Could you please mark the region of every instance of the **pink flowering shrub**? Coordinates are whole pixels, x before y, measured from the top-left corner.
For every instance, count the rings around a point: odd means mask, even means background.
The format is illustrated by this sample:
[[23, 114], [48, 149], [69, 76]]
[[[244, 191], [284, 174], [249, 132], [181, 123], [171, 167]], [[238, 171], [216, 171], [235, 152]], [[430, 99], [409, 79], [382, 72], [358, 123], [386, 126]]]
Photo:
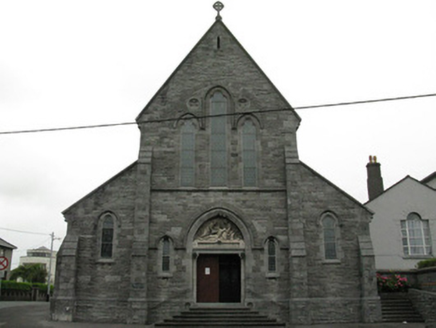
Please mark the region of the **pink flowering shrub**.
[[385, 275], [377, 274], [377, 283], [379, 292], [403, 292], [407, 291], [409, 287], [409, 283], [408, 282], [407, 277], [401, 277], [400, 275], [396, 274]]

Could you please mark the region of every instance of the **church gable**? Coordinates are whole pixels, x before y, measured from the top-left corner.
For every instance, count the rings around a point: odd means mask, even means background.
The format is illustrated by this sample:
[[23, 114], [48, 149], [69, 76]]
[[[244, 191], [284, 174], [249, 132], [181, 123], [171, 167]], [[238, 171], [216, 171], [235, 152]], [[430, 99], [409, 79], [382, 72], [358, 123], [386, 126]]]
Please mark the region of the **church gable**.
[[220, 87], [228, 92], [234, 104], [232, 112], [241, 113], [282, 109], [287, 110], [299, 121], [299, 117], [263, 72], [222, 22], [217, 20], [169, 78], [137, 118], [138, 123], [153, 118], [165, 119], [174, 118], [190, 113], [198, 117], [206, 115], [207, 99], [212, 88]]
[[[202, 187], [229, 187], [233, 188], [266, 186], [275, 188], [284, 187], [284, 148], [286, 144], [294, 148], [297, 157], [295, 133], [301, 120], [289, 104], [222, 22], [218, 19], [174, 72], [137, 118], [142, 133], [141, 147], [153, 147], [153, 168], [152, 185], [157, 188]], [[220, 172], [220, 176], [214, 176], [212, 172]], [[159, 123], [146, 123], [157, 119]]]

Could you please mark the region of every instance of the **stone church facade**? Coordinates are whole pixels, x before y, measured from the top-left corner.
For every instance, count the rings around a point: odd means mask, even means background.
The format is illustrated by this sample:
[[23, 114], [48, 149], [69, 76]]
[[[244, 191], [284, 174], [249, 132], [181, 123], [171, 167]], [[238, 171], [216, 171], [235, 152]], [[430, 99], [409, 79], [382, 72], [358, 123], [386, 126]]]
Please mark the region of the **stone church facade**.
[[228, 29], [218, 15], [216, 21], [137, 117], [141, 138], [138, 160], [63, 212], [68, 226], [67, 235], [58, 253], [55, 293], [51, 305], [52, 319], [57, 320], [153, 324], [188, 308], [203, 306], [230, 306], [236, 304], [257, 309], [282, 322], [301, 324], [336, 322], [370, 322], [380, 320], [380, 306], [376, 288], [374, 258], [369, 232], [370, 211], [299, 160], [296, 136], [301, 119]]

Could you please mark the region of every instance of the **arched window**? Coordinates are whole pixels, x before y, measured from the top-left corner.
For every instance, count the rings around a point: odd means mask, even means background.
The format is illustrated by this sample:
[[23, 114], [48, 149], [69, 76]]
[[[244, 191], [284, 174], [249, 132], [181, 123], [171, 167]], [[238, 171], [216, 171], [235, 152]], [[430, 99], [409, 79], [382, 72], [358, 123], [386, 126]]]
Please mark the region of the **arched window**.
[[257, 186], [257, 163], [256, 140], [256, 127], [251, 120], [246, 120], [242, 128], [242, 150], [243, 172], [243, 182], [244, 186], [248, 187], [252, 187]]
[[112, 258], [113, 256], [114, 231], [114, 226], [115, 224], [113, 216], [109, 214], [107, 214], [102, 218], [101, 227], [101, 246], [100, 257], [105, 259]]
[[276, 243], [274, 239], [273, 238], [269, 238], [267, 242], [268, 265], [268, 272], [271, 273], [275, 273], [277, 269], [277, 260]]
[[170, 242], [168, 237], [165, 237], [162, 241], [162, 272], [169, 272], [170, 270]]
[[407, 219], [401, 221], [402, 241], [404, 254], [412, 256], [427, 255], [431, 255], [431, 245], [429, 227], [429, 222], [426, 220], [422, 220], [418, 213], [410, 213], [407, 217]]
[[186, 120], [181, 128], [181, 155], [180, 159], [181, 171], [181, 186], [188, 187], [194, 186], [195, 180], [195, 140], [196, 128], [192, 120]]
[[210, 101], [210, 115], [223, 115], [223, 116], [213, 117], [210, 118], [211, 126], [210, 146], [211, 152], [211, 186], [226, 186], [227, 182], [227, 117], [224, 115], [227, 114], [227, 100], [221, 92], [217, 91], [213, 95]]
[[322, 219], [323, 236], [324, 246], [324, 258], [327, 260], [332, 260], [337, 259], [337, 245], [336, 226], [336, 222], [335, 218], [328, 214]]

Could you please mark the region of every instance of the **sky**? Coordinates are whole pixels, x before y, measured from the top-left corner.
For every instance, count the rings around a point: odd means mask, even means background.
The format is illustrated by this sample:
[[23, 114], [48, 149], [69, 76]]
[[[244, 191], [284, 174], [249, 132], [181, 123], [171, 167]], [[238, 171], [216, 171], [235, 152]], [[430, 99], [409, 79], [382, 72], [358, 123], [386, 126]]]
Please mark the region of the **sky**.
[[[0, 236], [17, 247], [13, 255], [12, 268], [16, 267], [27, 249], [43, 246], [50, 248], [50, 233], [55, 233], [54, 250], [58, 249], [67, 231], [61, 212], [135, 161], [139, 151], [139, 129], [134, 125], [106, 128], [22, 134], [1, 134], [7, 131], [132, 122], [178, 65], [215, 21], [214, 1], [198, 0], [121, 1], [117, 0], [0, 0]], [[436, 93], [436, 0], [270, 0], [223, 0], [222, 20], [291, 105], [296, 107], [430, 94]], [[363, 204], [367, 201], [366, 170], [369, 155], [378, 156], [386, 189], [408, 175], [420, 180], [436, 171], [435, 140], [436, 97], [356, 105], [296, 110], [302, 119], [298, 135], [299, 159]]]

